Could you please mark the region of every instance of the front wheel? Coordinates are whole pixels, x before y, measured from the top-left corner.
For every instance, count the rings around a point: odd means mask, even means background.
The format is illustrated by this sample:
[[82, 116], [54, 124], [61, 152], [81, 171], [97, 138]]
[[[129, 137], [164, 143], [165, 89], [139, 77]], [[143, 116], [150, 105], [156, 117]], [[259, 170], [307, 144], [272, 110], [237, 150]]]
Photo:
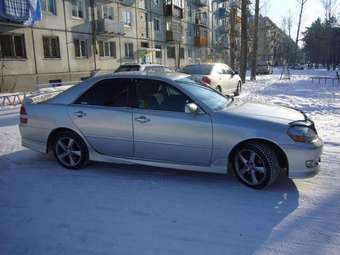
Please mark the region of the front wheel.
[[60, 164], [64, 167], [70, 169], [79, 169], [86, 165], [88, 161], [88, 152], [87, 147], [83, 140], [75, 133], [70, 131], [66, 131], [60, 133], [55, 137], [53, 145], [53, 150], [55, 157]]
[[266, 187], [270, 185], [276, 181], [279, 175], [281, 168], [280, 168], [278, 159], [275, 153], [269, 145], [265, 144], [258, 143], [252, 142], [254, 143], [247, 143], [241, 146], [236, 152], [233, 159], [233, 163], [234, 171], [239, 181], [248, 186], [255, 189], [261, 189]]

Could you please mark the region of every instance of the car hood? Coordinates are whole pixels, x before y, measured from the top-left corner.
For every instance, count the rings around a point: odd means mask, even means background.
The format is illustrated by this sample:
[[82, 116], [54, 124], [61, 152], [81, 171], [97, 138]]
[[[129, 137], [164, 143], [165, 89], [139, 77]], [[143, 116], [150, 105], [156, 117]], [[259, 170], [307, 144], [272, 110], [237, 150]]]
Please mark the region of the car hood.
[[249, 102], [245, 102], [240, 100], [234, 100], [236, 101], [224, 110], [229, 113], [240, 116], [245, 117], [267, 121], [280, 123], [285, 124], [295, 121], [300, 120], [304, 120], [305, 116], [299, 111], [291, 108], [277, 105], [260, 103]]

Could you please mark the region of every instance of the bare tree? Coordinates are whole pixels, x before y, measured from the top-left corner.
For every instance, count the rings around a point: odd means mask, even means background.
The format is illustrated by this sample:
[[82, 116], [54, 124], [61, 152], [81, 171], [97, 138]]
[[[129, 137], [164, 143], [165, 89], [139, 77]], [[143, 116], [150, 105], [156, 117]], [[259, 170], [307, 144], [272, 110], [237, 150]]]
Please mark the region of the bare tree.
[[334, 14], [337, 10], [337, 0], [320, 0], [324, 8], [325, 14], [326, 21], [327, 20], [329, 20]]
[[299, 19], [298, 25], [296, 38], [295, 45], [294, 62], [298, 61], [297, 60], [298, 45], [299, 39], [300, 30], [302, 17], [303, 11], [305, 5], [308, 0], [296, 0], [300, 6], [300, 10]]
[[247, 63], [248, 43], [248, 5], [249, 1], [247, 0], [242, 0], [241, 3], [241, 16], [242, 14], [241, 21], [241, 47], [240, 66], [240, 76], [243, 83], [245, 83], [246, 72], [247, 68]]
[[258, 39], [258, 32], [259, 14], [259, 0], [256, 0], [255, 5], [255, 15], [254, 26], [253, 45], [252, 53], [251, 72], [251, 80], [256, 80], [256, 75], [257, 57]]

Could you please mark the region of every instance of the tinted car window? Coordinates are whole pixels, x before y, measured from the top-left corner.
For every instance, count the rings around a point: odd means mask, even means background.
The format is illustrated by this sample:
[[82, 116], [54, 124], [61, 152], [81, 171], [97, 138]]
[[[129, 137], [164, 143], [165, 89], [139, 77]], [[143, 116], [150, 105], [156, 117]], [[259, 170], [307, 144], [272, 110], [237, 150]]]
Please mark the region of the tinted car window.
[[76, 104], [89, 105], [103, 106], [112, 107], [124, 107], [128, 106], [128, 93], [129, 89], [130, 79], [106, 79], [101, 81], [100, 81], [84, 93], [76, 102]]
[[214, 65], [207, 65], [201, 64], [203, 65], [189, 65], [183, 68], [183, 72], [189, 74], [210, 75], [209, 74], [211, 73], [213, 66]]
[[168, 111], [185, 112], [185, 106], [190, 100], [182, 93], [179, 90], [167, 83], [155, 80], [141, 79], [136, 79], [136, 83], [137, 103], [138, 108], [145, 109], [159, 110]]
[[134, 71], [138, 71], [140, 70], [140, 66], [138, 65], [123, 65], [119, 67], [115, 72], [125, 72]]

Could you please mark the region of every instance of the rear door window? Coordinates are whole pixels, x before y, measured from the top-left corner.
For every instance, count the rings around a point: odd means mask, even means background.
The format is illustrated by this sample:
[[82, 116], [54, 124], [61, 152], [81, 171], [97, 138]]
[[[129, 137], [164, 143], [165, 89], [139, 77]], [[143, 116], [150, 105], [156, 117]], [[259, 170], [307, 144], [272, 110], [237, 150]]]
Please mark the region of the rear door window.
[[121, 78], [117, 79], [108, 79], [102, 80], [95, 84], [76, 100], [75, 104], [88, 105], [98, 106], [115, 107], [128, 107], [129, 88], [131, 83], [131, 79], [125, 78]]

